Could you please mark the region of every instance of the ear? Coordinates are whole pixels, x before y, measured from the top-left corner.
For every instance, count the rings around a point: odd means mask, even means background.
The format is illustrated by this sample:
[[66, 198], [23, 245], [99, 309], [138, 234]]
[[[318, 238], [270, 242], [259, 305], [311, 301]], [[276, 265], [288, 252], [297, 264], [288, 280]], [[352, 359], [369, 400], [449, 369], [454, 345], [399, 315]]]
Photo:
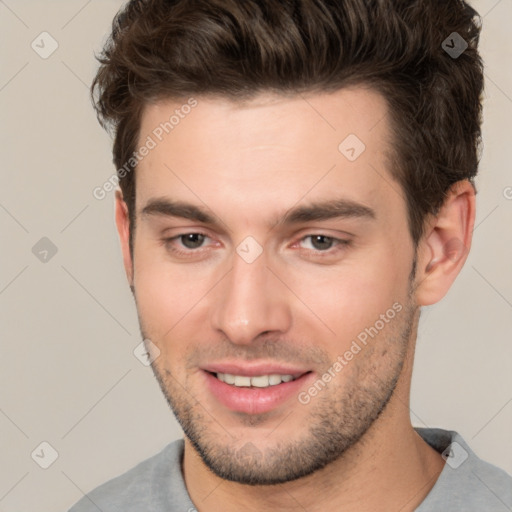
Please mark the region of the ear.
[[427, 227], [424, 235], [418, 245], [418, 270], [416, 278], [416, 301], [418, 305], [424, 306], [436, 303], [444, 297], [462, 268], [468, 256], [471, 245], [475, 219], [475, 189], [469, 181], [464, 180], [455, 183], [450, 189], [446, 199], [438, 214], [427, 221]]
[[124, 266], [126, 274], [130, 287], [133, 287], [133, 265], [132, 258], [130, 253], [129, 240], [130, 224], [127, 205], [124, 200], [120, 189], [116, 189], [115, 196], [115, 219], [118, 233], [120, 240]]

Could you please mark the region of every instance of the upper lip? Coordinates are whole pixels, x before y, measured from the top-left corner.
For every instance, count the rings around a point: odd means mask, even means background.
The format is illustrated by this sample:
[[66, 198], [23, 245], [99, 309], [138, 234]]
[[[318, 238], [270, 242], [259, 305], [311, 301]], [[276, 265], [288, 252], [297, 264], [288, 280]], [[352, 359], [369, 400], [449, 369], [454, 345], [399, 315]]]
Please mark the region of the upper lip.
[[233, 375], [253, 377], [256, 376], [277, 374], [282, 375], [291, 375], [296, 378], [310, 371], [310, 370], [297, 367], [274, 363], [266, 363], [256, 362], [252, 363], [244, 362], [220, 362], [218, 363], [212, 363], [205, 366], [201, 369], [213, 373], [225, 373]]

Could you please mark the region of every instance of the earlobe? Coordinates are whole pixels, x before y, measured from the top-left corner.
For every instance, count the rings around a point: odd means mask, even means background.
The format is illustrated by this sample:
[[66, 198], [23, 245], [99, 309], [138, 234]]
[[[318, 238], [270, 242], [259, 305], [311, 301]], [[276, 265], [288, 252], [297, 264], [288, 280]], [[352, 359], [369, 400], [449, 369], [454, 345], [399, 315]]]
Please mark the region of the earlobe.
[[128, 211], [128, 208], [123, 198], [121, 190], [117, 188], [115, 195], [115, 220], [120, 241], [123, 258], [123, 262], [126, 274], [130, 287], [133, 288], [133, 264], [130, 249], [129, 236], [130, 238], [130, 223]]
[[430, 219], [426, 232], [419, 244], [419, 255], [416, 294], [417, 305], [424, 306], [436, 303], [444, 297], [462, 268], [467, 258], [471, 244], [475, 217], [475, 189], [469, 181], [464, 180], [454, 184], [451, 188], [443, 205], [438, 214]]

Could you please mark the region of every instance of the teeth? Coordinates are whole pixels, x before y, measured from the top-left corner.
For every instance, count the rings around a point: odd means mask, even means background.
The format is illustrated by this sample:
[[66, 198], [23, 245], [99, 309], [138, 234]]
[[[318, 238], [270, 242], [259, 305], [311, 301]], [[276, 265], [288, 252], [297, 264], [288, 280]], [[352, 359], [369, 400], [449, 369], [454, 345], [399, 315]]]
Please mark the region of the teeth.
[[246, 387], [251, 386], [251, 379], [250, 377], [242, 376], [235, 376], [234, 379], [235, 379], [234, 384], [235, 386], [240, 387]]
[[230, 374], [217, 374], [223, 376], [223, 379], [220, 380], [222, 380], [226, 383], [231, 385], [235, 384], [235, 376]]
[[267, 376], [255, 376], [257, 377], [252, 377], [250, 380], [252, 386], [257, 387], [263, 388], [269, 386], [269, 377]]
[[281, 383], [282, 382], [282, 378], [281, 376], [277, 374], [272, 374], [274, 375], [269, 375], [268, 380], [269, 385], [276, 385]]
[[218, 379], [225, 383], [239, 387], [254, 387], [263, 388], [280, 384], [283, 382], [289, 382], [295, 379], [290, 374], [284, 375], [275, 374], [250, 377], [246, 376], [238, 376], [230, 374], [218, 373], [216, 375]]

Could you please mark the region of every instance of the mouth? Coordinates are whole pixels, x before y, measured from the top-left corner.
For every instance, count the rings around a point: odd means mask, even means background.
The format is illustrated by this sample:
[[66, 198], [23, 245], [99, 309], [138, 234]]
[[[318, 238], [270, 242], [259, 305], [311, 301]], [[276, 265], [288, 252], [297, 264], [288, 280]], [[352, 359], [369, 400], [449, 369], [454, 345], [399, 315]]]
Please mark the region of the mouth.
[[215, 402], [234, 412], [250, 414], [260, 414], [272, 411], [288, 405], [292, 406], [294, 397], [297, 401], [301, 388], [307, 387], [314, 377], [314, 373], [310, 371], [294, 371], [288, 370], [282, 373], [274, 369], [267, 372], [256, 369], [245, 369], [222, 371], [202, 370], [206, 386]]
[[302, 376], [303, 375], [281, 374], [272, 374], [251, 376], [241, 375], [236, 375], [228, 373], [215, 372], [209, 372], [219, 380], [231, 386], [249, 388], [267, 388], [271, 386], [275, 386], [293, 381]]

